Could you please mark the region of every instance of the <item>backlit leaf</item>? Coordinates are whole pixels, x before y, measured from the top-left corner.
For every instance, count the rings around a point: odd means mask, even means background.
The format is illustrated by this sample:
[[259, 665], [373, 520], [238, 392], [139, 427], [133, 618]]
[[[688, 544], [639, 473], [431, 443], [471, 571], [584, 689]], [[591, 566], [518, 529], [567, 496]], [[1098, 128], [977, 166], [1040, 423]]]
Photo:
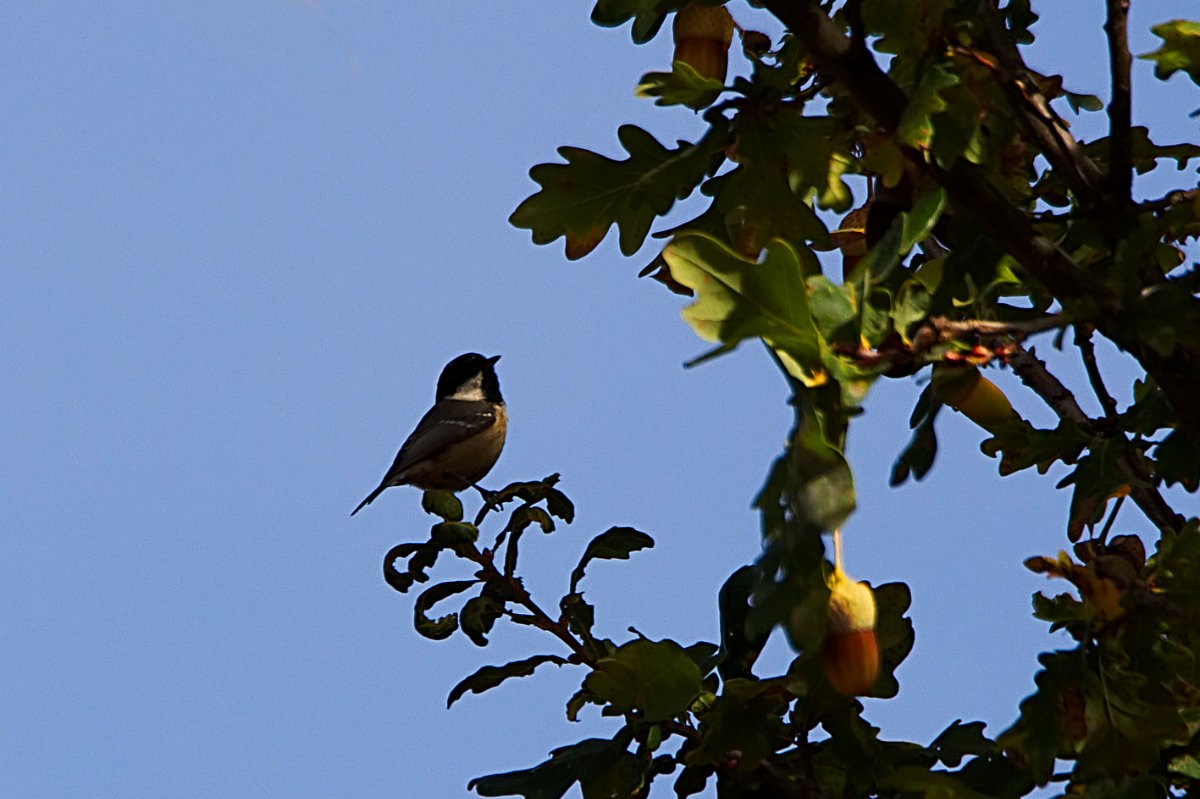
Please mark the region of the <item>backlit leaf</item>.
[[1139, 57], [1155, 62], [1155, 76], [1163, 81], [1179, 70], [1185, 71], [1195, 83], [1200, 84], [1200, 22], [1194, 21], [1174, 20], [1151, 27], [1151, 31], [1164, 41], [1157, 50]]
[[700, 109], [712, 104], [724, 89], [724, 84], [720, 81], [700, 75], [690, 64], [680, 61], [674, 61], [671, 72], [650, 72], [643, 75], [635, 91], [638, 97], [656, 98], [655, 105], [661, 106], [680, 105], [695, 109]]
[[703, 688], [700, 670], [684, 649], [671, 640], [657, 641], [638, 639], [620, 647], [609, 657], [600, 660], [584, 682], [584, 687], [594, 695], [609, 703], [618, 711], [640, 710], [647, 720], [661, 720], [683, 713]]
[[681, 141], [675, 149], [664, 148], [651, 134], [631, 124], [618, 129], [618, 138], [630, 157], [618, 161], [578, 147], [561, 147], [558, 151], [566, 163], [539, 164], [530, 170], [530, 177], [541, 186], [540, 190], [520, 204], [509, 219], [515, 227], [531, 230], [534, 244], [545, 244], [564, 237], [567, 258], [575, 260], [591, 252], [603, 239], [612, 225], [618, 225], [622, 254], [631, 255], [641, 247], [654, 219], [668, 212], [676, 200], [688, 196], [721, 157], [719, 147], [706, 141], [696, 145]]
[[663, 255], [674, 279], [694, 290], [697, 300], [682, 311], [683, 318], [703, 340], [722, 343], [720, 347], [692, 363], [732, 350], [746, 338], [761, 337], [772, 347], [785, 351], [795, 360], [807, 381], [821, 382], [823, 373], [819, 337], [809, 308], [804, 263], [815, 270], [815, 259], [809, 251], [798, 252], [785, 242], [777, 240], [770, 243], [762, 264], [741, 257], [718, 240], [700, 234], [678, 235], [664, 250]]

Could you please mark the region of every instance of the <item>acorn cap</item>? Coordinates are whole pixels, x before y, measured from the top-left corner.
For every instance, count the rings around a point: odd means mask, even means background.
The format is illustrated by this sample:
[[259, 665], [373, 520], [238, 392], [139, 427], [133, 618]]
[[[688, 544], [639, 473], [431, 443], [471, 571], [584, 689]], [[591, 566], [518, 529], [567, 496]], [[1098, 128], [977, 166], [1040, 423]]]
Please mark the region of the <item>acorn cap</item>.
[[877, 619], [877, 610], [873, 590], [865, 583], [855, 581], [839, 568], [836, 568], [827, 581], [830, 591], [828, 610], [829, 634], [834, 635], [863, 630], [873, 630]]
[[676, 43], [683, 39], [697, 38], [715, 40], [723, 43], [727, 49], [731, 43], [734, 27], [733, 19], [724, 5], [707, 5], [695, 2], [679, 10], [676, 14], [672, 28], [673, 38]]

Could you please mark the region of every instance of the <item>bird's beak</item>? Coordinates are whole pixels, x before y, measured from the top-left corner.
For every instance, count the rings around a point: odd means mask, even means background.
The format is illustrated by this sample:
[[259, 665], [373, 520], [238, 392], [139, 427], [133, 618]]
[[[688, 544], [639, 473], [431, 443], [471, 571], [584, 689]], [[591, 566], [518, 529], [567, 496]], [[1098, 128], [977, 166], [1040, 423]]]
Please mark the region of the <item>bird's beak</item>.
[[485, 359], [489, 364], [493, 365], [500, 360], [501, 356], [497, 355], [490, 358]]

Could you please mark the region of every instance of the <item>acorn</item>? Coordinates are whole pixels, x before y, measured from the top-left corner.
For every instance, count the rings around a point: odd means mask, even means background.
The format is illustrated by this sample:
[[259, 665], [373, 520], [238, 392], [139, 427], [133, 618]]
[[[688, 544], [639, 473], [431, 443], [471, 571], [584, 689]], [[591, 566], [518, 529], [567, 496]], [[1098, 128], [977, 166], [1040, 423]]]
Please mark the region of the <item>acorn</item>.
[[733, 19], [724, 6], [706, 5], [694, 2], [678, 10], [673, 23], [673, 38], [675, 43], [674, 60], [686, 63], [703, 77], [724, 82], [728, 66], [728, 53], [731, 45], [734, 28]]
[[962, 413], [984, 429], [993, 432], [1009, 423], [1020, 419], [1004, 393], [974, 367], [944, 363], [935, 363], [932, 372], [932, 387], [935, 394], [947, 405]]
[[875, 630], [877, 611], [873, 592], [866, 583], [853, 580], [838, 565], [827, 580], [830, 591], [828, 606], [828, 626], [821, 650], [821, 660], [824, 674], [834, 689], [843, 695], [852, 696], [866, 694], [876, 682], [880, 669], [880, 659]]

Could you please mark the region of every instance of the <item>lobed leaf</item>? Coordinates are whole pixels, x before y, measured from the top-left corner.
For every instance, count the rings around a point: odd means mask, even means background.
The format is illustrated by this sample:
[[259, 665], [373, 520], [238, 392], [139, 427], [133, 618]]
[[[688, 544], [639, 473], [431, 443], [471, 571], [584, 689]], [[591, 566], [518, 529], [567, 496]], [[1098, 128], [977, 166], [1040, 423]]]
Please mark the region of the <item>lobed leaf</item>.
[[1157, 50], [1140, 56], [1140, 58], [1155, 62], [1155, 77], [1164, 81], [1177, 71], [1183, 70], [1196, 83], [1200, 86], [1200, 22], [1194, 21], [1174, 20], [1151, 27], [1151, 31], [1164, 41]]
[[651, 40], [658, 32], [668, 12], [686, 5], [689, 0], [597, 0], [591, 15], [591, 22], [602, 27], [617, 27], [632, 19], [633, 23], [631, 31], [632, 39], [636, 44], [643, 44]]
[[[807, 383], [818, 384], [825, 379], [819, 337], [810, 309], [800, 254], [783, 240], [771, 241], [763, 262], [757, 263], [742, 257], [714, 238], [699, 234], [683, 234], [675, 237], [662, 252], [673, 278], [696, 293], [697, 301], [682, 310], [682, 317], [702, 339], [722, 343], [718, 348], [691, 362], [695, 363], [731, 350], [746, 338], [761, 337], [772, 347], [786, 352], [792, 357], [800, 373], [797, 377]], [[811, 271], [818, 271], [813, 254], [805, 248], [802, 258]]]
[[635, 91], [636, 96], [646, 98], [655, 98], [655, 105], [660, 106], [681, 105], [694, 109], [705, 108], [713, 103], [724, 89], [724, 85], [721, 81], [701, 75], [688, 63], [681, 61], [673, 61], [671, 72], [650, 72], [643, 75]]
[[930, 746], [941, 762], [952, 768], [958, 767], [964, 757], [971, 755], [987, 755], [996, 752], [995, 743], [984, 734], [985, 723], [980, 721], [964, 723], [960, 720], [956, 720], [938, 735]]
[[682, 142], [674, 149], [665, 148], [650, 133], [633, 125], [622, 125], [617, 136], [630, 157], [620, 162], [581, 148], [561, 147], [558, 151], [566, 163], [539, 164], [530, 170], [530, 176], [542, 189], [522, 202], [509, 218], [515, 227], [531, 230], [534, 244], [545, 244], [564, 237], [567, 257], [572, 260], [580, 259], [598, 246], [614, 223], [618, 227], [621, 252], [630, 256], [641, 247], [654, 219], [667, 213], [677, 199], [686, 198], [723, 157], [718, 146], [707, 139], [697, 144]]

